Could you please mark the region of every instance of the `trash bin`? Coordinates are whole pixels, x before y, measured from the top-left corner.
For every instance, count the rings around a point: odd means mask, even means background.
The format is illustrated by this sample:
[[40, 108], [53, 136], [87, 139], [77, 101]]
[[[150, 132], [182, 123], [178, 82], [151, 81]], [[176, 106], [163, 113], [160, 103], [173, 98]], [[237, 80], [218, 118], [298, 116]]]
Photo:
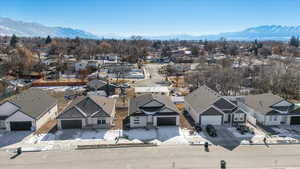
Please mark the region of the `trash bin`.
[[20, 147], [18, 147], [16, 151], [16, 154], [19, 155], [22, 153], [22, 148]]
[[226, 169], [226, 162], [223, 160], [221, 160], [220, 163], [220, 169]]

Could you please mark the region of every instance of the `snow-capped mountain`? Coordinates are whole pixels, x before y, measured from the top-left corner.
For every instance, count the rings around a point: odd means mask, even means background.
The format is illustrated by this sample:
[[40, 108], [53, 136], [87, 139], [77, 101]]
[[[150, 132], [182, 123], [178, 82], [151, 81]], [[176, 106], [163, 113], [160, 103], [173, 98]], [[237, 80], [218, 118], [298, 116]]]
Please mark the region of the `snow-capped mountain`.
[[6, 36], [4, 35], [10, 36], [14, 33], [16, 36], [25, 37], [45, 37], [49, 35], [53, 37], [64, 37], [73, 38], [77, 37], [86, 38], [96, 39], [99, 37], [95, 35], [81, 30], [69, 28], [57, 27], [50, 27], [46, 26], [36, 23], [31, 23], [27, 22], [17, 21], [7, 18], [0, 17], [0, 35], [2, 36]]
[[266, 26], [261, 26], [257, 27], [249, 28], [239, 32], [235, 32], [223, 33], [215, 35], [211, 35], [203, 36], [199, 37], [202, 39], [216, 40], [221, 38], [222, 37], [227, 39], [236, 40], [252, 40], [256, 39], [261, 40], [288, 40], [293, 36], [300, 36], [300, 26], [291, 26], [271, 25], [264, 25]]

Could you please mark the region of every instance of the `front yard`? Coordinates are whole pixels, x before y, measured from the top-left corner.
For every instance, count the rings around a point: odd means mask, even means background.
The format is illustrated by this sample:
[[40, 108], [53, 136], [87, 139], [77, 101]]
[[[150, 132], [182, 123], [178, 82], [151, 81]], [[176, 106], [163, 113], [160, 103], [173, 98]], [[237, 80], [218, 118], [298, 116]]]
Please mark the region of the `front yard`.
[[[70, 130], [59, 130], [54, 133], [51, 133], [35, 135], [33, 133], [25, 131], [11, 132], [0, 132], [0, 150], [21, 147], [28, 150], [54, 150], [59, 151], [74, 150], [79, 145], [92, 145], [107, 144], [130, 143], [153, 143], [159, 145], [178, 145], [203, 144], [207, 142], [225, 147], [226, 149], [226, 145], [235, 144], [234, 146], [238, 146], [242, 144], [264, 144], [263, 140], [266, 135], [258, 129], [254, 129], [254, 134], [248, 133], [242, 134], [235, 128], [218, 126], [217, 129], [218, 137], [209, 137], [205, 131], [198, 133], [192, 130], [179, 127], [168, 126], [150, 130], [142, 129], [137, 129], [125, 130], [115, 129], [107, 130], [103, 129], [93, 130], [82, 130], [78, 129]], [[300, 126], [296, 127], [290, 128], [273, 128], [278, 131], [278, 134], [267, 138], [267, 142], [270, 144], [293, 143], [300, 143]]]

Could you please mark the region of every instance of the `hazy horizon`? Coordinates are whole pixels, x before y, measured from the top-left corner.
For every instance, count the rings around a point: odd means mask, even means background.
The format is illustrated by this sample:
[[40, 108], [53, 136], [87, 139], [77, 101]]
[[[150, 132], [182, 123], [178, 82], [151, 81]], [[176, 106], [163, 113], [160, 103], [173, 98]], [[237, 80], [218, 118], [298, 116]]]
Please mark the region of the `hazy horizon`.
[[89, 0], [83, 1], [75, 0], [71, 2], [66, 0], [62, 1], [58, 0], [45, 0], [41, 1], [29, 0], [11, 0], [9, 1], [5, 0], [0, 7], [0, 16], [20, 21], [37, 23], [48, 26], [54, 26], [67, 27], [84, 30], [100, 36], [110, 34], [125, 36], [135, 35], [148, 36], [181, 35], [206, 35], [230, 32], [240, 31], [250, 27], [254, 27], [264, 25], [286, 25], [295, 26], [300, 20], [298, 9], [300, 5], [300, 1], [294, 0], [268, 0], [261, 2], [258, 0], [247, 1], [227, 0], [228, 1], [218, 0], [213, 1], [205, 0], [200, 1], [198, 0], [155, 0], [144, 2], [136, 0], [117, 0], [105, 1]]

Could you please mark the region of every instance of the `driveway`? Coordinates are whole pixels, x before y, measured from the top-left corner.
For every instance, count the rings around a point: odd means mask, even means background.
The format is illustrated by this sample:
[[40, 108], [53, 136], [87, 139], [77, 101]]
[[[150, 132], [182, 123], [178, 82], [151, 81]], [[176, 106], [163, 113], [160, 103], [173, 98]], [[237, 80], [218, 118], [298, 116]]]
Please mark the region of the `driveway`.
[[207, 140], [209, 140], [212, 144], [221, 146], [229, 150], [233, 150], [234, 149], [240, 145], [240, 139], [239, 139], [232, 134], [226, 127], [220, 126], [213, 126], [216, 128], [218, 137], [210, 137], [207, 133], [204, 127], [203, 130], [203, 131], [205, 135]]

